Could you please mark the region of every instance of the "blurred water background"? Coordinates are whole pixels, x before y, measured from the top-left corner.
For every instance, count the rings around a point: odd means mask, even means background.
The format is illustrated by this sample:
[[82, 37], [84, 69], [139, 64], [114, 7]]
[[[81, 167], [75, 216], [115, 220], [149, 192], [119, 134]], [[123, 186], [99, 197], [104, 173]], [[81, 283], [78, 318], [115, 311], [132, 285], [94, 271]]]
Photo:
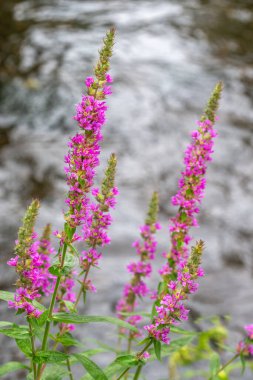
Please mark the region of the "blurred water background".
[[[11, 290], [16, 275], [5, 263], [11, 255], [21, 217], [32, 197], [39, 197], [42, 202], [38, 230], [51, 221], [54, 229], [61, 228], [65, 194], [67, 189], [64, 181], [63, 160], [69, 137], [75, 133], [76, 125], [72, 119], [82, 91], [85, 76], [91, 75], [101, 41], [107, 29], [113, 25], [118, 29], [111, 71], [114, 78], [113, 93], [109, 100], [110, 109], [104, 134], [102, 170], [111, 151], [118, 155], [117, 183], [120, 190], [118, 205], [114, 214], [115, 222], [111, 229], [112, 245], [105, 252], [100, 271], [92, 276], [99, 293], [88, 300], [84, 311], [91, 314], [112, 314], [117, 300], [128, 277], [125, 266], [133, 253], [130, 243], [138, 237], [138, 226], [143, 223], [147, 204], [153, 190], [160, 192], [162, 231], [159, 235], [159, 252], [168, 249], [168, 220], [175, 212], [169, 201], [176, 190], [182, 164], [183, 152], [189, 140], [189, 132], [193, 129], [213, 87], [218, 80], [223, 80], [225, 87], [219, 113], [218, 132], [214, 160], [208, 172], [208, 186], [199, 221], [201, 226], [193, 235], [206, 241], [204, 265], [207, 274], [191, 303], [192, 317], [231, 314], [230, 326], [235, 341], [241, 336], [243, 323], [252, 323], [253, 269], [253, 97], [253, 1], [234, 0], [161, 0], [89, 1], [45, 0], [27, 1], [10, 0], [1, 2], [0, 19], [0, 168], [1, 258], [0, 289]], [[1, 350], [0, 362], [20, 359], [9, 338], [0, 337], [5, 350]], [[1, 303], [2, 320], [13, 319], [13, 311]], [[167, 369], [160, 366], [152, 376], [152, 380], [166, 378]], [[155, 267], [159, 267], [164, 259], [158, 257]]]

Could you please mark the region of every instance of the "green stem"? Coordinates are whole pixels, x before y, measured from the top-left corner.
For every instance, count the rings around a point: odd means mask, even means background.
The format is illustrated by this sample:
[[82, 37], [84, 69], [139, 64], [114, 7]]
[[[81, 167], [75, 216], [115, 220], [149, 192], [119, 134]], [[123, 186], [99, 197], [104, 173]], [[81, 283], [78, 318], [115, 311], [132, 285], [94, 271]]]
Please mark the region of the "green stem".
[[131, 367], [127, 367], [129, 368], [126, 368], [116, 380], [121, 380], [119, 379], [123, 378], [124, 375], [129, 371]]
[[[127, 350], [127, 354], [130, 354], [131, 350], [132, 339], [132, 335], [130, 331], [129, 332], [128, 341]], [[128, 378], [128, 373], [126, 373], [124, 379], [125, 380], [129, 379]]]
[[34, 341], [33, 332], [30, 320], [27, 318], [28, 323], [29, 325], [29, 329], [31, 341], [32, 353], [32, 362], [33, 370], [34, 380], [36, 380], [36, 371], [37, 373], [36, 363], [34, 362], [35, 350], [35, 346]]
[[[69, 372], [69, 376], [70, 380], [74, 380], [73, 374], [72, 372], [69, 358], [66, 359], [67, 365], [67, 367]], [[64, 350], [67, 355], [68, 351], [66, 347]]]
[[70, 361], [68, 357], [66, 361], [67, 361], [67, 367], [69, 372], [69, 376], [70, 380], [74, 380], [74, 379], [71, 368], [70, 363]]
[[91, 265], [89, 264], [85, 274], [84, 279], [83, 278], [82, 284], [79, 291], [77, 298], [74, 304], [74, 308], [76, 308], [79, 302], [84, 289], [84, 286], [88, 276], [90, 268], [91, 268]]
[[[135, 355], [137, 356], [135, 357], [140, 358], [143, 353], [149, 348], [152, 343], [152, 340], [150, 340], [142, 350]], [[116, 380], [120, 380], [131, 368], [132, 367], [129, 367], [125, 369]]]
[[[59, 275], [56, 282], [49, 309], [49, 313], [47, 322], [46, 323], [45, 330], [43, 338], [42, 347], [42, 351], [45, 351], [46, 349], [48, 337], [50, 329], [52, 315], [54, 307], [58, 289], [59, 286], [61, 281], [61, 275]], [[61, 270], [63, 268], [66, 255], [67, 251], [67, 245], [68, 244], [64, 243], [63, 250], [62, 258], [61, 261], [60, 266]], [[39, 365], [38, 370], [38, 375], [37, 380], [40, 380], [45, 367], [44, 365]]]
[[143, 365], [139, 365], [137, 368], [136, 372], [134, 376], [133, 380], [138, 380], [139, 378], [139, 376], [141, 372]]
[[228, 366], [241, 355], [238, 353], [236, 354], [227, 362], [213, 375], [211, 376], [209, 380], [212, 380], [214, 378]]

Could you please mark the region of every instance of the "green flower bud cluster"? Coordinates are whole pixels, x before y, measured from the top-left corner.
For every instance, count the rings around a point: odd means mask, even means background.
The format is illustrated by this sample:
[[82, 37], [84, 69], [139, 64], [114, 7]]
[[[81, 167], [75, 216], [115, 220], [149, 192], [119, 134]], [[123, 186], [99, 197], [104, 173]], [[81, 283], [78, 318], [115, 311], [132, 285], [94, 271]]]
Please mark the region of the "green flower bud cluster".
[[204, 113], [202, 117], [201, 116], [201, 121], [210, 120], [213, 124], [216, 120], [216, 113], [219, 106], [219, 102], [221, 97], [221, 95], [223, 88], [223, 84], [221, 81], [217, 83], [211, 95], [204, 111]]
[[16, 245], [14, 251], [17, 256], [26, 258], [26, 253], [33, 241], [33, 230], [39, 210], [40, 204], [39, 200], [33, 200], [32, 202], [27, 209], [25, 215], [23, 219], [23, 225], [19, 228], [18, 235], [18, 241]]

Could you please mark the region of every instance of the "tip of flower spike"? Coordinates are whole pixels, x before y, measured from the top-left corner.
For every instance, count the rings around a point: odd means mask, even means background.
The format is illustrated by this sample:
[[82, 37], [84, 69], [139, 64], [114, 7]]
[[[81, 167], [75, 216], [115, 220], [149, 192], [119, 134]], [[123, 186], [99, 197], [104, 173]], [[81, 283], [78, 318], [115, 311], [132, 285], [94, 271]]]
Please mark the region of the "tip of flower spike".
[[92, 96], [99, 100], [105, 99], [105, 97], [111, 93], [111, 88], [106, 84], [112, 82], [112, 77], [108, 76], [108, 72], [110, 68], [110, 58], [112, 55], [112, 51], [114, 43], [115, 33], [115, 28], [111, 28], [106, 34], [104, 39], [102, 48], [99, 52], [99, 58], [94, 70], [95, 78], [89, 77], [86, 80], [86, 85], [88, 89], [88, 95]]
[[191, 253], [187, 265], [192, 276], [200, 276], [204, 275], [202, 268], [199, 268], [201, 261], [204, 248], [204, 243], [201, 239], [200, 241], [197, 241], [194, 247], [192, 247]]
[[203, 116], [201, 117], [201, 121], [209, 120], [213, 123], [215, 122], [216, 118], [216, 113], [218, 109], [219, 103], [221, 96], [223, 88], [223, 82], [221, 81], [219, 81], [215, 86], [213, 91], [208, 101], [206, 108], [205, 108]]
[[49, 240], [50, 240], [51, 234], [51, 224], [47, 224], [44, 228], [42, 235], [42, 239]]
[[33, 232], [34, 227], [38, 213], [40, 205], [40, 203], [38, 199], [34, 199], [28, 207], [23, 218], [23, 223], [18, 232], [18, 239], [16, 243], [15, 250], [16, 255], [20, 256], [24, 256], [32, 241], [34, 237]]
[[157, 220], [157, 216], [159, 209], [159, 197], [157, 192], [154, 192], [152, 196], [149, 204], [149, 208], [147, 216], [145, 223], [150, 226], [155, 225], [155, 224]]

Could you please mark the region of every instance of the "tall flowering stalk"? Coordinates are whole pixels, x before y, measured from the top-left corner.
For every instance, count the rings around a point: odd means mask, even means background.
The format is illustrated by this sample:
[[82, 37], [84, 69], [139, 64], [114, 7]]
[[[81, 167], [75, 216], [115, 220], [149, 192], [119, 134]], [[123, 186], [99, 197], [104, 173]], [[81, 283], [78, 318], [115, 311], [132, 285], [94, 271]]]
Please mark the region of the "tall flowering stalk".
[[110, 213], [111, 209], [115, 207], [116, 201], [115, 197], [118, 193], [118, 189], [115, 185], [115, 178], [117, 162], [116, 155], [112, 153], [108, 161], [108, 165], [106, 169], [104, 178], [101, 185], [101, 189], [97, 188], [92, 188], [92, 193], [98, 203], [91, 203], [91, 211], [89, 222], [90, 228], [83, 227], [83, 240], [86, 242], [88, 249], [82, 252], [80, 263], [81, 269], [84, 276], [75, 304], [76, 307], [82, 294], [85, 296], [87, 291], [95, 292], [96, 288], [88, 278], [91, 267], [97, 267], [102, 254], [99, 250], [100, 247], [110, 243], [110, 239], [107, 233], [108, 229], [111, 224], [112, 220]]
[[[149, 205], [148, 214], [144, 225], [140, 227], [141, 241], [139, 240], [133, 243], [133, 247], [135, 247], [139, 260], [131, 263], [126, 267], [132, 276], [130, 282], [125, 285], [122, 297], [118, 302], [116, 308], [118, 317], [125, 320], [129, 323], [135, 326], [143, 319], [138, 313], [134, 314], [133, 313], [137, 306], [138, 306], [137, 299], [142, 299], [150, 294], [150, 290], [144, 280], [151, 275], [152, 270], [151, 261], [154, 260], [157, 246], [157, 242], [154, 235], [159, 228], [160, 230], [160, 225], [157, 221], [157, 217], [159, 206], [158, 194], [154, 192]], [[133, 332], [129, 332], [128, 341], [128, 352], [130, 351], [132, 339], [137, 335]], [[132, 315], [126, 316], [127, 313], [131, 313]]]
[[[68, 208], [65, 214], [65, 223], [64, 230], [61, 234], [57, 234], [61, 242], [61, 246], [59, 250], [59, 264], [57, 270], [57, 278], [49, 309], [49, 318], [46, 324], [42, 345], [42, 350], [45, 351], [49, 334], [50, 326], [50, 319], [52, 316], [59, 288], [64, 292], [64, 285], [67, 285], [71, 279], [71, 271], [68, 271], [68, 281], [66, 282], [65, 260], [69, 250], [69, 255], [73, 253], [72, 243], [76, 240], [86, 240], [86, 235], [83, 237], [76, 233], [77, 226], [82, 226], [86, 234], [93, 229], [93, 220], [94, 206], [90, 200], [89, 194], [93, 185], [96, 169], [99, 164], [100, 147], [100, 143], [102, 139], [102, 128], [105, 122], [105, 114], [107, 107], [104, 100], [111, 90], [108, 84], [112, 82], [111, 76], [107, 73], [110, 67], [109, 60], [112, 54], [112, 50], [114, 41], [115, 30], [111, 29], [107, 34], [104, 40], [104, 44], [99, 54], [99, 59], [94, 71], [95, 77], [88, 77], [85, 82], [87, 90], [87, 94], [83, 95], [81, 101], [76, 108], [76, 114], [74, 118], [78, 123], [80, 129], [78, 133], [70, 140], [69, 145], [70, 150], [65, 158], [65, 171], [69, 188], [68, 195], [66, 201]], [[39, 365], [37, 380], [41, 379], [45, 366]], [[81, 288], [75, 303], [76, 306], [80, 298], [81, 291], [83, 291], [83, 282]]]
[[39, 241], [36, 241], [37, 236], [34, 231], [34, 227], [40, 205], [39, 200], [34, 200], [27, 209], [23, 221], [23, 225], [19, 228], [18, 237], [14, 251], [16, 255], [6, 263], [10, 266], [15, 267], [17, 273], [19, 278], [16, 283], [17, 288], [14, 297], [14, 301], [8, 301], [9, 307], [14, 308], [17, 310], [25, 311], [28, 317], [33, 317], [38, 318], [42, 312], [31, 303], [35, 300], [41, 297], [41, 292], [47, 293], [47, 284], [48, 286], [46, 274], [43, 267], [44, 261], [39, 252]]
[[167, 344], [170, 342], [169, 335], [171, 325], [176, 324], [181, 320], [187, 320], [189, 311], [184, 305], [182, 301], [186, 300], [189, 294], [197, 291], [198, 285], [196, 281], [197, 277], [205, 275], [200, 267], [201, 257], [203, 249], [203, 242], [199, 241], [192, 250], [190, 257], [188, 246], [191, 239], [189, 232], [190, 228], [197, 225], [196, 214], [199, 214], [199, 205], [203, 197], [206, 183], [205, 176], [208, 162], [211, 161], [211, 155], [213, 152], [213, 139], [217, 134], [213, 127], [215, 120], [219, 101], [222, 89], [222, 84], [218, 83], [215, 87], [205, 110], [204, 114], [198, 124], [198, 129], [192, 133], [192, 142], [186, 150], [184, 160], [185, 168], [179, 181], [179, 191], [172, 199], [172, 204], [179, 207], [177, 215], [170, 220], [171, 248], [167, 262], [160, 271], [163, 280], [160, 285], [157, 298], [153, 311], [153, 320], [151, 324], [144, 327], [148, 332], [150, 336], [157, 341], [161, 341]]
[[107, 34], [104, 41], [104, 45], [100, 52], [99, 60], [94, 70], [95, 78], [89, 76], [85, 81], [87, 89], [87, 94], [83, 95], [81, 101], [77, 106], [74, 118], [77, 122], [80, 130], [71, 140], [69, 144], [70, 150], [68, 154], [65, 158], [66, 165], [65, 169], [69, 191], [66, 201], [70, 209], [65, 213], [65, 219], [67, 223], [71, 228], [75, 228], [80, 225], [84, 225], [87, 229], [91, 226], [88, 224], [89, 218], [89, 199], [88, 194], [93, 184], [96, 168], [99, 164], [100, 146], [99, 144], [102, 139], [101, 129], [105, 122], [105, 114], [107, 107], [104, 100], [107, 95], [111, 94], [111, 90], [108, 84], [112, 82], [111, 76], [107, 73], [109, 69], [109, 60], [112, 54], [112, 50], [115, 32], [112, 28]]

